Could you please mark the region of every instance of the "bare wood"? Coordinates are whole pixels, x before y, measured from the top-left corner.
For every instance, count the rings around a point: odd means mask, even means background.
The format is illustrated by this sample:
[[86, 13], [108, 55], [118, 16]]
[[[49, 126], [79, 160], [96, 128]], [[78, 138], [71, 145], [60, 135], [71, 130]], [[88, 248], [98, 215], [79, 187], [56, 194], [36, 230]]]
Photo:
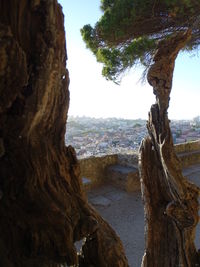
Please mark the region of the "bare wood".
[[140, 149], [140, 168], [143, 198], [145, 207], [146, 243], [145, 253], [143, 258], [142, 267], [176, 267], [174, 266], [190, 267], [199, 266], [199, 257], [194, 244], [195, 228], [198, 222], [198, 196], [200, 191], [198, 187], [188, 182], [182, 174], [181, 166], [174, 149], [167, 112], [172, 84], [173, 73], [175, 61], [179, 51], [183, 48], [191, 36], [191, 30], [174, 35], [170, 39], [160, 42], [157, 52], [154, 59], [154, 63], [150, 68], [148, 74], [148, 81], [153, 87], [154, 94], [156, 95], [156, 104], [152, 105], [149, 115], [149, 119], [147, 125], [149, 137], [144, 140]]

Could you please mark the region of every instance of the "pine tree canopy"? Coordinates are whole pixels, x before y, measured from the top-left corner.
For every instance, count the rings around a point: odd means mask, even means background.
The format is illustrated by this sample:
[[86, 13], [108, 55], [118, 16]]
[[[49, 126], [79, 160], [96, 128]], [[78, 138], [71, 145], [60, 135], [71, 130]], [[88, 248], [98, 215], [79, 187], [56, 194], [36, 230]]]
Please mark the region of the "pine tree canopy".
[[200, 0], [101, 0], [101, 8], [103, 14], [99, 21], [95, 24], [94, 29], [91, 25], [86, 25], [81, 29], [81, 33], [86, 45], [94, 54], [99, 62], [103, 62], [103, 68], [102, 73], [107, 79], [119, 82], [122, 73], [139, 62], [147, 68], [152, 63], [152, 58], [155, 53], [158, 42], [177, 32], [184, 31], [188, 29], [192, 29], [192, 38], [185, 49], [193, 50], [197, 48], [200, 42]]

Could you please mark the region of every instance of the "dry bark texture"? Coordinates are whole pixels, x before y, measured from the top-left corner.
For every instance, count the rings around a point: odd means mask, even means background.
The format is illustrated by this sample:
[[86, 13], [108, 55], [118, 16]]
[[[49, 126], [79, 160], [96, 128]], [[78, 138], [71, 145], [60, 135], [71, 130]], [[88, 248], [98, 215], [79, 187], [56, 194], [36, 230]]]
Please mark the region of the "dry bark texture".
[[199, 266], [199, 257], [194, 244], [195, 228], [199, 220], [198, 213], [198, 197], [200, 190], [195, 185], [188, 182], [182, 175], [181, 165], [175, 153], [167, 112], [169, 104], [169, 97], [172, 85], [172, 80], [175, 61], [179, 51], [183, 48], [192, 35], [189, 29], [187, 32], [182, 32], [173, 36], [167, 40], [160, 42], [157, 52], [154, 58], [154, 63], [149, 70], [148, 75], [148, 81], [153, 87], [154, 93], [156, 96], [156, 104], [152, 105], [149, 115], [149, 119], [147, 125], [149, 136], [143, 142], [140, 149], [140, 167], [142, 186], [142, 191], [145, 207], [145, 224], [146, 248], [141, 267], [190, 267]]
[[79, 178], [79, 167], [73, 147], [65, 147], [64, 138], [69, 100], [69, 93], [68, 89], [69, 79], [66, 67], [66, 59], [65, 38], [63, 16], [61, 9], [56, 0], [1, 0], [0, 6], [0, 143], [0, 266], [5, 267], [59, 266], [63, 263], [76, 266], [79, 260], [75, 249], [74, 242], [86, 237], [86, 242], [80, 262], [80, 266], [128, 266], [121, 242], [113, 230], [89, 205], [83, 193], [81, 182]]

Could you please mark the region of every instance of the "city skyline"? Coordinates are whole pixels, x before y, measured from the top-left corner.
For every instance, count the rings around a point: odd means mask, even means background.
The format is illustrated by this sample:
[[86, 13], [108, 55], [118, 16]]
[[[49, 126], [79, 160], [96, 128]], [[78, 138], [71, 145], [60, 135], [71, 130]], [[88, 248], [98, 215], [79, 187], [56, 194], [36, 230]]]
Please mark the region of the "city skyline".
[[[142, 140], [148, 133], [146, 126], [146, 121], [141, 119], [135, 120], [129, 120], [112, 118], [108, 119], [97, 119], [85, 117], [69, 117], [67, 125], [67, 130], [65, 138], [66, 145], [72, 145], [75, 149], [78, 157], [81, 158], [111, 154], [130, 154], [134, 153], [138, 150]], [[196, 117], [193, 121], [188, 120], [172, 121], [170, 122], [172, 134], [174, 144], [187, 142], [194, 141], [200, 139], [200, 117]]]
[[[106, 81], [101, 75], [102, 64], [96, 62], [95, 58], [85, 45], [81, 38], [80, 32], [80, 28], [89, 23], [93, 25], [102, 14], [99, 8], [100, 0], [71, 1], [67, 0], [60, 0], [65, 17], [65, 24], [67, 44], [68, 60], [67, 65], [70, 75], [70, 104], [69, 115], [78, 116], [103, 117], [101, 118], [114, 117], [129, 119], [134, 119], [138, 118], [147, 119], [150, 107], [155, 101], [152, 88], [147, 83], [143, 85], [139, 82], [142, 74], [142, 67], [135, 68], [123, 78], [120, 87], [111, 82]], [[199, 63], [198, 53], [192, 55], [181, 52], [176, 61], [171, 99], [169, 109], [169, 119], [191, 119], [199, 114], [200, 84], [200, 77], [198, 73]]]

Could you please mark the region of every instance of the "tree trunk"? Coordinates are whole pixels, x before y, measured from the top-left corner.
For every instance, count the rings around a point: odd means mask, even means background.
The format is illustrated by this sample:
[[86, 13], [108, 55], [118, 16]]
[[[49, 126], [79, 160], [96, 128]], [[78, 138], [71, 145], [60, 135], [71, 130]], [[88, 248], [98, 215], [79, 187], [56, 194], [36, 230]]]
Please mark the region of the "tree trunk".
[[77, 266], [79, 259], [73, 242], [87, 237], [83, 255], [80, 259], [81, 263], [87, 262], [89, 266], [128, 266], [121, 242], [113, 230], [96, 212], [88, 203], [83, 192], [79, 175], [80, 171], [75, 152], [72, 147], [65, 147], [64, 137], [69, 101], [69, 93], [68, 89], [69, 79], [66, 67], [66, 58], [64, 23], [61, 9], [56, 0], [1, 0], [0, 5], [0, 140], [0, 261], [0, 266], [5, 267], [61, 266], [62, 263]]
[[149, 69], [147, 78], [149, 82], [153, 87], [154, 93], [156, 96], [156, 104], [152, 105], [147, 124], [149, 135], [142, 143], [140, 150], [140, 157], [139, 161], [145, 212], [145, 252], [142, 263], [142, 267], [190, 267], [199, 266], [199, 257], [194, 244], [195, 228], [198, 222], [198, 196], [200, 191], [198, 187], [188, 181], [183, 176], [180, 162], [177, 157], [174, 149], [167, 112], [169, 101], [169, 97], [172, 85], [172, 80], [175, 61], [179, 51], [185, 46], [191, 35], [190, 29], [186, 32], [177, 34], [164, 41], [160, 42], [153, 64]]

